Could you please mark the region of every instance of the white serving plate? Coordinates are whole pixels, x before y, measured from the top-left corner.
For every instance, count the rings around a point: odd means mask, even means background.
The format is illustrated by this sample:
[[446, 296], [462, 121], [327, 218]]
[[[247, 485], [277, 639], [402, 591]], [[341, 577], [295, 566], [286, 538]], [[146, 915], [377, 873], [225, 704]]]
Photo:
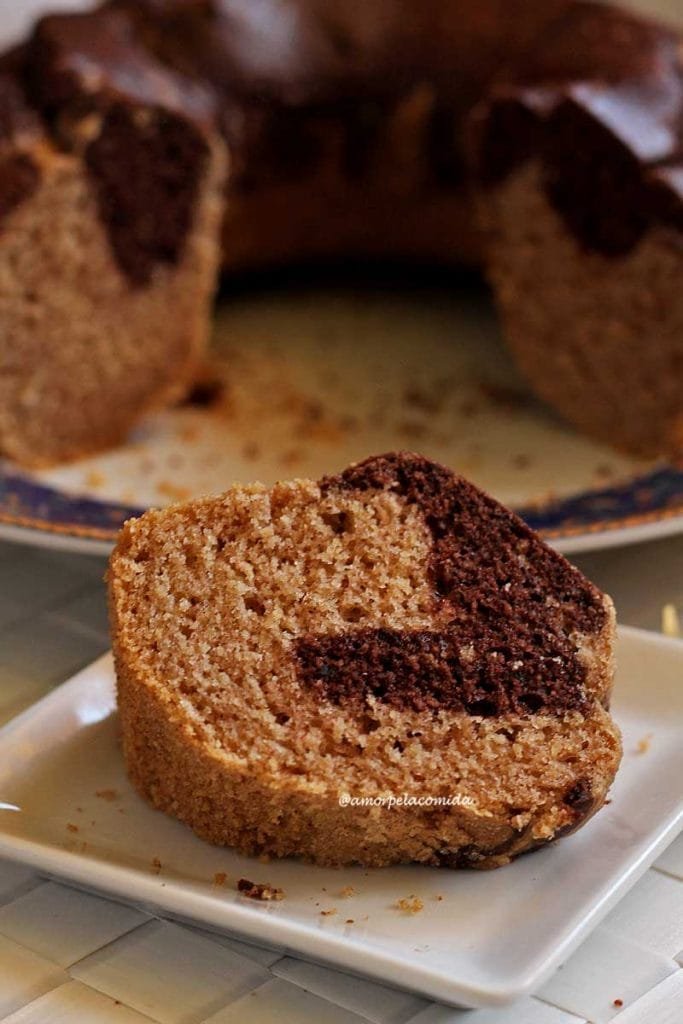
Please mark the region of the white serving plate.
[[[319, 868], [289, 860], [266, 864], [202, 842], [184, 826], [149, 808], [132, 790], [125, 777], [117, 739], [113, 667], [107, 654], [0, 730], [0, 855], [24, 862], [38, 870], [155, 910], [422, 994], [453, 1005], [478, 1006], [504, 1003], [537, 989], [639, 877], [683, 826], [683, 644], [641, 631], [621, 629], [614, 713], [624, 732], [624, 760], [611, 795], [612, 802], [574, 836], [494, 872], [452, 871], [413, 866], [376, 870]], [[241, 876], [283, 887], [287, 896], [281, 902], [260, 904], [236, 894], [235, 883]], [[396, 907], [397, 900], [415, 895], [425, 903], [422, 912], [407, 915]], [[355, 896], [340, 895], [345, 886], [353, 886]], [[225, 884], [215, 885], [216, 874], [226, 874]]]

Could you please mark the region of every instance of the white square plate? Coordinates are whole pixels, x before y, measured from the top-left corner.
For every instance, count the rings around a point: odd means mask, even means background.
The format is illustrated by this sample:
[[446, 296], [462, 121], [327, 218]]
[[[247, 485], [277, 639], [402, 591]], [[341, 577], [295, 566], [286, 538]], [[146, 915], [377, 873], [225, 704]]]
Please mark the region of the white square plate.
[[[317, 868], [292, 861], [264, 863], [203, 843], [184, 826], [149, 808], [132, 790], [125, 777], [117, 739], [113, 668], [110, 655], [102, 658], [0, 730], [0, 854], [24, 862], [42, 871], [156, 910], [457, 1005], [478, 1006], [506, 1002], [537, 989], [638, 878], [683, 825], [683, 643], [630, 629], [621, 629], [614, 713], [624, 732], [625, 756], [608, 805], [578, 834], [493, 873], [410, 867], [374, 870]], [[283, 887], [286, 896], [282, 902], [259, 904], [236, 893], [235, 883], [241, 876]], [[396, 901], [412, 895], [423, 900], [423, 910], [413, 914], [400, 911]], [[355, 895], [341, 895], [351, 885]], [[214, 880], [224, 872], [223, 885]]]

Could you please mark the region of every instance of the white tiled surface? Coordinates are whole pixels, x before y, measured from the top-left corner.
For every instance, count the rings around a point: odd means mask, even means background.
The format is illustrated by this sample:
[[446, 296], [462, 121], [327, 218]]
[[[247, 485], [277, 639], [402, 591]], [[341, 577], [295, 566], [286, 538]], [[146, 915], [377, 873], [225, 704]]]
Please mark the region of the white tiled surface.
[[[450, 1009], [243, 943], [233, 938], [153, 919], [120, 905], [35, 876], [26, 869], [0, 862], [0, 1020], [5, 1024], [222, 1024], [518, 1024], [593, 1024], [614, 1019], [619, 1024], [683, 1024], [683, 836], [664, 855], [538, 995], [509, 1008], [473, 1011]], [[28, 550], [0, 543], [0, 724], [105, 650], [107, 641], [102, 562], [84, 557]], [[656, 629], [662, 604], [671, 600], [683, 608], [683, 539], [584, 557], [581, 566], [614, 595], [623, 622]]]

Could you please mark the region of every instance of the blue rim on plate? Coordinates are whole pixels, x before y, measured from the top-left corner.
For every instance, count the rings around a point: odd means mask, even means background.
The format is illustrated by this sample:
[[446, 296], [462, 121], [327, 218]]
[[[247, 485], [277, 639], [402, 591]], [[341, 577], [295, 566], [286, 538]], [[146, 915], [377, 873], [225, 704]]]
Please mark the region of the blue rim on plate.
[[[517, 509], [529, 525], [551, 541], [584, 535], [624, 529], [683, 515], [683, 470], [664, 466], [625, 483]], [[113, 542], [123, 522], [144, 512], [143, 508], [67, 493], [39, 483], [7, 467], [0, 467], [0, 524], [77, 538]]]

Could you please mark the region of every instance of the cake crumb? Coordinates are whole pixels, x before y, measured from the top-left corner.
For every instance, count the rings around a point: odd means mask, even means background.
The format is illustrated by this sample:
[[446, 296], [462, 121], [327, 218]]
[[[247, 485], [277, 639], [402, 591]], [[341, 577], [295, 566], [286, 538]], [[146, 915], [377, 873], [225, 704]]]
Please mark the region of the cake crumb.
[[95, 489], [100, 488], [106, 483], [106, 478], [102, 473], [95, 470], [90, 470], [85, 477], [85, 483], [87, 487], [90, 487]]
[[346, 919], [345, 923], [348, 924], [353, 924], [355, 923], [354, 919]]
[[436, 901], [443, 901], [444, 898], [443, 895], [438, 894], [435, 898], [436, 898]]
[[661, 632], [666, 636], [672, 638], [681, 638], [681, 627], [679, 614], [676, 606], [672, 603], [667, 603], [662, 607], [661, 614]]
[[284, 891], [280, 888], [273, 886], [269, 883], [256, 883], [244, 878], [238, 879], [237, 888], [239, 892], [249, 898], [262, 901], [281, 901], [284, 897]]
[[162, 863], [158, 857], [154, 857], [151, 862], [152, 869], [155, 874], [159, 874], [162, 868]]
[[648, 733], [638, 741], [635, 752], [638, 754], [645, 754], [649, 752], [650, 747], [652, 738], [652, 734]]
[[216, 872], [213, 877], [213, 882], [214, 886], [221, 887], [225, 885], [227, 878], [227, 874], [224, 872]]
[[355, 896], [356, 892], [353, 886], [349, 885], [341, 888], [339, 895], [343, 898], [349, 898]]
[[74, 824], [69, 822], [68, 824], [67, 822], [66, 828], [69, 832], [73, 833], [77, 833], [79, 832], [79, 828], [78, 826]]
[[411, 914], [416, 914], [422, 911], [424, 907], [423, 900], [413, 894], [412, 896], [400, 898], [396, 903], [396, 907], [404, 913]]
[[615, 998], [613, 1001], [613, 1005], [618, 1008], [622, 1007], [624, 1004], [623, 1005], [623, 1000], [620, 998]]
[[337, 909], [335, 908], [331, 908], [329, 909], [320, 911], [321, 916], [331, 916], [337, 914]]
[[95, 794], [97, 798], [104, 800], [108, 802], [113, 802], [119, 798], [119, 793], [116, 789], [112, 788], [98, 790]]

